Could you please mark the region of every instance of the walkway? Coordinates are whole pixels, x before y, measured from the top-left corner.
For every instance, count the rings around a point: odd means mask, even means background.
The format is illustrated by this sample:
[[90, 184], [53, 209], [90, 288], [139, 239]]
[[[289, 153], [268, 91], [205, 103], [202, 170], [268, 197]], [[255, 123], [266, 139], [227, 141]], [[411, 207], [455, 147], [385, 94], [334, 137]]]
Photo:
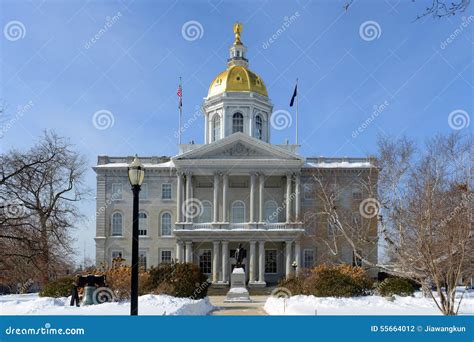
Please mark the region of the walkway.
[[210, 301], [212, 305], [217, 308], [209, 314], [212, 315], [267, 315], [267, 313], [262, 309], [268, 297], [269, 296], [251, 296], [252, 302], [250, 303], [224, 303], [225, 296], [209, 296]]

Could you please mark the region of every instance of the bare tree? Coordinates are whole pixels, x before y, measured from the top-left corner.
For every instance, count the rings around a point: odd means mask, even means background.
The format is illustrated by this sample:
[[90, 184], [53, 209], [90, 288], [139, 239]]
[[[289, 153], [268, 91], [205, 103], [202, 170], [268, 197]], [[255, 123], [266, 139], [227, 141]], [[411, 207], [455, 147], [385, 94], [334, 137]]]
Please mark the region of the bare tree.
[[[472, 239], [473, 241], [471, 214], [474, 196], [472, 189], [472, 167], [473, 153], [472, 136], [463, 137], [457, 133], [447, 136], [438, 136], [428, 142], [424, 151], [418, 150], [412, 142], [405, 138], [395, 140], [383, 139], [379, 141], [380, 154], [377, 162], [378, 180], [376, 184], [369, 178], [360, 177], [360, 183], [364, 190], [363, 194], [364, 198], [359, 205], [359, 212], [362, 216], [361, 225], [350, 219], [350, 211], [355, 209], [338, 205], [338, 197], [328, 186], [327, 178], [315, 176], [318, 198], [321, 202], [318, 210], [327, 217], [328, 224], [334, 227], [336, 238], [325, 240], [330, 252], [337, 254], [337, 247], [341, 240], [352, 248], [355, 256], [365, 265], [377, 266], [389, 273], [411, 279], [419, 283], [445, 315], [457, 315], [462, 299], [456, 299], [456, 287], [463, 276], [467, 278], [472, 277], [472, 269], [469, 258], [473, 252]], [[373, 224], [378, 218], [380, 222], [380, 236], [386, 244], [386, 254], [390, 256], [390, 262], [373, 262], [364, 251], [373, 242]], [[435, 287], [436, 295], [431, 291], [431, 287]]]
[[51, 275], [64, 266], [64, 262], [73, 253], [70, 231], [82, 218], [75, 204], [90, 192], [83, 183], [86, 166], [84, 158], [72, 149], [72, 145], [65, 139], [52, 133], [45, 133], [41, 141], [27, 152], [23, 153], [14, 151], [2, 156], [2, 168], [4, 176], [0, 184], [0, 199], [2, 203], [0, 210], [0, 248], [0, 268], [9, 269], [8, 263], [16, 259], [26, 260], [33, 265], [38, 272], [42, 284], [48, 281]]
[[[471, 0], [426, 0], [428, 4], [424, 11], [421, 14], [417, 15], [416, 20], [420, 19], [427, 16], [432, 16], [435, 18], [441, 18], [446, 17], [453, 16], [457, 14], [465, 12], [468, 7], [469, 7]], [[350, 7], [354, 2], [354, 0], [349, 0], [344, 4], [343, 9], [346, 11], [348, 11]], [[412, 0], [412, 2], [416, 2], [416, 0]]]

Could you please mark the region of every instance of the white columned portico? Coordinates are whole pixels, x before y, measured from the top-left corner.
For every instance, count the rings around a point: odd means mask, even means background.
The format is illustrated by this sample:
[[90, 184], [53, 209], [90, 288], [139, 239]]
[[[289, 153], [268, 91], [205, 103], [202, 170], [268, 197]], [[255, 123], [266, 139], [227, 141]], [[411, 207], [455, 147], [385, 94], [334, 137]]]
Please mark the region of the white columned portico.
[[300, 175], [298, 172], [295, 176], [295, 221], [297, 222], [301, 222], [301, 209], [300, 186]]
[[254, 283], [256, 279], [255, 280], [256, 272], [255, 273], [256, 266], [255, 260], [256, 258], [256, 241], [250, 241], [250, 249], [249, 268], [249, 281], [250, 283]]
[[264, 220], [263, 214], [264, 212], [264, 185], [265, 177], [263, 173], [260, 173], [259, 176], [259, 206], [258, 204], [259, 210], [259, 221], [261, 224]]
[[220, 174], [216, 173], [214, 175], [214, 180], [213, 199], [213, 222], [218, 222], [219, 220], [219, 214], [218, 216], [219, 210], [218, 196], [219, 192], [219, 175]]
[[295, 259], [297, 266], [296, 271], [296, 275], [298, 275], [299, 274], [301, 269], [302, 269], [301, 264], [301, 245], [299, 241], [296, 241], [295, 244]]
[[289, 223], [291, 219], [291, 203], [292, 205], [291, 196], [291, 184], [292, 180], [291, 179], [292, 177], [290, 173], [289, 172], [286, 176], [286, 222]]
[[222, 282], [224, 283], [228, 282], [228, 275], [229, 255], [229, 242], [227, 241], [222, 241], [222, 266], [221, 264], [222, 272]]
[[254, 173], [252, 173], [250, 177], [250, 222], [256, 222], [255, 211], [255, 204], [256, 184], [256, 174]]
[[219, 258], [218, 260], [219, 254], [219, 246], [220, 242], [218, 241], [213, 241], [213, 252], [212, 271], [212, 281], [213, 283], [217, 283], [219, 279], [218, 278], [218, 270]]
[[265, 269], [265, 249], [264, 247], [265, 241], [259, 241], [259, 277], [258, 282], [261, 284], [265, 284], [265, 279], [264, 275]]
[[285, 244], [285, 267], [286, 277], [288, 278], [291, 274], [291, 263], [292, 265], [291, 258], [292, 242], [290, 241], [286, 241]]
[[228, 204], [227, 206], [228, 197], [227, 199], [228, 193], [228, 185], [229, 181], [228, 178], [228, 174], [224, 174], [223, 177], [223, 183], [222, 202], [222, 222], [228, 222], [228, 215], [227, 210], [228, 212]]
[[185, 246], [186, 244], [186, 262], [188, 263], [192, 263], [193, 261], [193, 257], [192, 242], [190, 241], [186, 241]]
[[186, 209], [185, 207], [186, 221], [188, 223], [192, 222], [192, 214], [190, 209], [189, 209], [192, 204], [192, 174], [187, 172], [186, 177]]
[[177, 174], [177, 186], [176, 195], [177, 201], [176, 199], [177, 207], [177, 222], [183, 222], [182, 217], [182, 213], [183, 189], [183, 175], [180, 171]]
[[177, 241], [176, 246], [176, 253], [175, 257], [177, 261], [182, 262], [184, 261], [184, 249], [183, 242], [181, 241]]

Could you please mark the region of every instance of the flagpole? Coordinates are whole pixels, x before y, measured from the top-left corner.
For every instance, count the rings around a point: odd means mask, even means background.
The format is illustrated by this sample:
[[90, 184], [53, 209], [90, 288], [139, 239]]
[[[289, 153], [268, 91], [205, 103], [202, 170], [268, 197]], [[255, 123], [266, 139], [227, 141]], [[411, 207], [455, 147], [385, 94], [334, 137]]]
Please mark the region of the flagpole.
[[178, 136], [178, 143], [180, 146], [181, 142], [181, 127], [182, 109], [182, 80], [180, 76], [179, 78], [179, 87], [181, 90], [181, 96], [179, 100], [180, 101], [179, 110], [179, 119]]
[[298, 87], [298, 77], [296, 80], [296, 87], [297, 91], [296, 96], [296, 145], [298, 145], [298, 105], [299, 91], [297, 87]]

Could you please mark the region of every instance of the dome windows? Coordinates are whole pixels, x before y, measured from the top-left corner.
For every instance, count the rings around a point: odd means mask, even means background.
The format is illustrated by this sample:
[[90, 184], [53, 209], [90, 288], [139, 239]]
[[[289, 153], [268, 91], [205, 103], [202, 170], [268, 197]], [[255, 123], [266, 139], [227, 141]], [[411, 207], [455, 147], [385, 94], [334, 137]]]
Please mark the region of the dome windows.
[[255, 137], [258, 139], [262, 140], [263, 138], [263, 121], [261, 116], [259, 115], [258, 114], [255, 118]]
[[220, 119], [219, 115], [215, 115], [213, 121], [212, 140], [213, 142], [219, 140], [220, 138], [221, 125], [220, 124]]
[[233, 115], [232, 122], [232, 133], [241, 132], [243, 132], [244, 124], [244, 119], [242, 114], [240, 113], [236, 113]]

